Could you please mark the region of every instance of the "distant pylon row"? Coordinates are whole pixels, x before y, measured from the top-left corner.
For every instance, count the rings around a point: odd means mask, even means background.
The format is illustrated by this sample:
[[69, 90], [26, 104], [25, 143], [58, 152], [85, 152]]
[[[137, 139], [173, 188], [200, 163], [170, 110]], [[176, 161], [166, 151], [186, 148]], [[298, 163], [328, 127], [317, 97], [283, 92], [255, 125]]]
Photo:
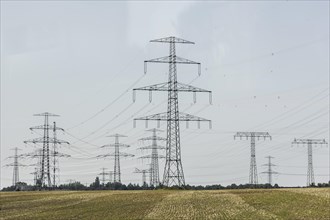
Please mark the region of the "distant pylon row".
[[[251, 140], [250, 149], [251, 147], [250, 166], [249, 179], [249, 183], [254, 185], [258, 184], [258, 177], [256, 161], [256, 151], [255, 147], [256, 143], [256, 139], [263, 138], [265, 141], [268, 137], [271, 141], [271, 137], [268, 132], [238, 132], [233, 136], [235, 140], [238, 136], [241, 140], [243, 136], [244, 137]], [[312, 149], [313, 145], [327, 145], [328, 143], [323, 139], [294, 139], [291, 145], [298, 145], [303, 144], [303, 145], [307, 144], [308, 150], [308, 157], [307, 180], [307, 186], [309, 186], [314, 183], [315, 183], [313, 166]], [[268, 173], [268, 183], [272, 185], [272, 174], [276, 174], [277, 172], [272, 171], [272, 166], [275, 166], [271, 162], [271, 156], [268, 156], [268, 164], [265, 164], [265, 166], [268, 166], [268, 170], [262, 173]]]

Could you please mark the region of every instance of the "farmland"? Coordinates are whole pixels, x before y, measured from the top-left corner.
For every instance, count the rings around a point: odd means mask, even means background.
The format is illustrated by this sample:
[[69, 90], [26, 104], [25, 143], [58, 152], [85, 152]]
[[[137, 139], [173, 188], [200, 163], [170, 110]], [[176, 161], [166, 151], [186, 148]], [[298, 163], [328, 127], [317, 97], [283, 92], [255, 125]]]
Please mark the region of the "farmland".
[[187, 191], [169, 190], [141, 191], [53, 191], [31, 192], [1, 192], [1, 212], [0, 219], [330, 219], [330, 188], [313, 188], [311, 189], [273, 189], [239, 190]]

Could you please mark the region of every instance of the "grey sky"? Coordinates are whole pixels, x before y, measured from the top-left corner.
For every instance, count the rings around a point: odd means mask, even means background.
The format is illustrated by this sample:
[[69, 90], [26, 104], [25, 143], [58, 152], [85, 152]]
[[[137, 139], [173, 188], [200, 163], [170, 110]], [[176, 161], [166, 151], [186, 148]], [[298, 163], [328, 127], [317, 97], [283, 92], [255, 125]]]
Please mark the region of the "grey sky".
[[[72, 179], [90, 184], [103, 167], [113, 170], [113, 160], [97, 160], [92, 158], [107, 151], [97, 147], [114, 141], [104, 136], [114, 133], [122, 133], [128, 135], [122, 141], [133, 146], [125, 151], [140, 156], [149, 153], [136, 150], [143, 144], [136, 140], [147, 135], [143, 121], [133, 130], [132, 116], [141, 116], [166, 111], [166, 93], [153, 94], [153, 102], [149, 104], [147, 93], [137, 93], [137, 101], [132, 105], [132, 84], [138, 80], [134, 88], [167, 81], [167, 65], [149, 65], [147, 74], [143, 76], [143, 60], [169, 55], [168, 44], [149, 43], [149, 40], [173, 35], [195, 42], [195, 45], [177, 45], [177, 55], [202, 63], [202, 75], [198, 78], [196, 66], [178, 66], [179, 81], [213, 91], [213, 105], [208, 105], [208, 95], [197, 95], [197, 104], [192, 105], [192, 94], [180, 94], [180, 110], [213, 120], [213, 130], [208, 130], [207, 124], [196, 130], [197, 125], [191, 124], [189, 129], [185, 129], [185, 124], [181, 125], [183, 166], [187, 184], [216, 184], [247, 183], [249, 168], [249, 141], [232, 140], [235, 131], [268, 131], [273, 137], [273, 141], [259, 141], [256, 148], [258, 172], [266, 171], [261, 165], [267, 162], [265, 156], [274, 156], [275, 171], [288, 174], [305, 174], [307, 167], [307, 147], [291, 147], [291, 141], [296, 137], [329, 139], [329, 1], [241, 2], [163, 2], [59, 1], [1, 1], [1, 166], [12, 161], [6, 158], [14, 152], [9, 148], [20, 147], [24, 153], [36, 150], [33, 146], [23, 144], [24, 140], [35, 138], [38, 134], [29, 132], [29, 127], [42, 124], [44, 119], [31, 115], [47, 111], [61, 115], [56, 121], [58, 126], [63, 127], [69, 133], [83, 140], [94, 145], [81, 142], [67, 134], [59, 134], [59, 138], [67, 140], [73, 144], [69, 147], [63, 146], [60, 151], [73, 155], [71, 159], [60, 159], [61, 183]], [[329, 148], [314, 148], [314, 167], [316, 183], [329, 181]], [[145, 168], [149, 162], [130, 158], [121, 160], [123, 183], [133, 182], [141, 183], [141, 175], [133, 173], [135, 167]], [[277, 175], [274, 180], [281, 185], [306, 185], [306, 175]], [[12, 180], [12, 169], [1, 167], [1, 186], [9, 186]], [[30, 184], [33, 180], [33, 167], [20, 169], [20, 179]], [[259, 183], [267, 181], [266, 176], [259, 174]], [[21, 160], [22, 164], [34, 164], [34, 160]], [[121, 98], [113, 104], [110, 104], [122, 94]]]

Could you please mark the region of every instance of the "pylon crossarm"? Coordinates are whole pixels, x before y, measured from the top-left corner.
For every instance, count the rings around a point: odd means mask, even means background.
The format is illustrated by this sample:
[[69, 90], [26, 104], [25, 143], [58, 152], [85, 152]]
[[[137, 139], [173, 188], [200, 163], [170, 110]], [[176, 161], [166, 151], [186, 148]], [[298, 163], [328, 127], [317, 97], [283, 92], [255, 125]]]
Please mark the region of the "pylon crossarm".
[[270, 174], [268, 173], [275, 174], [280, 174], [278, 172], [274, 171], [268, 172], [270, 171], [265, 171], [260, 173]]
[[179, 112], [179, 120], [182, 121], [210, 121], [210, 120], [200, 117], [185, 113]]
[[157, 145], [158, 146], [148, 145], [150, 146], [146, 146], [138, 148], [138, 149], [143, 150], [157, 149], [162, 150], [166, 149], [166, 147]]
[[260, 138], [265, 138], [263, 139], [270, 138], [271, 141], [271, 137], [268, 132], [238, 132], [234, 135], [234, 139], [236, 139], [238, 136], [239, 138], [246, 137], [244, 138], [254, 137], [259, 139]]
[[328, 143], [324, 140], [326, 139], [293, 139], [295, 140], [291, 143], [294, 144], [318, 144], [322, 145], [323, 144], [327, 145]]
[[152, 102], [152, 91], [168, 91], [168, 83], [166, 82], [167, 83], [162, 83], [149, 86], [142, 87], [133, 89], [133, 102], [135, 102], [136, 98], [136, 91], [138, 90], [145, 91], [149, 91], [149, 102]]
[[179, 38], [171, 36], [172, 37], [168, 37], [152, 40], [149, 41], [152, 42], [167, 43], [177, 43], [190, 44], [194, 44], [194, 42], [193, 42]]
[[[198, 75], [201, 75], [201, 63], [189, 60], [185, 58], [177, 57], [179, 56], [174, 55], [174, 57], [171, 56], [167, 56], [153, 59], [144, 61], [144, 72], [146, 75], [147, 71], [147, 63], [163, 63], [186, 64], [197, 64], [198, 66]], [[174, 58], [174, 61], [173, 59]]]
[[277, 166], [274, 164], [270, 163], [268, 164], [263, 164], [260, 166]]
[[139, 140], [143, 141], [154, 140], [158, 140], [165, 141], [168, 139], [161, 137], [158, 136], [154, 137], [150, 137], [140, 138]]
[[68, 144], [69, 146], [70, 143], [66, 141], [58, 139], [50, 139], [49, 143], [60, 144]]
[[[18, 157], [22, 157], [37, 158], [43, 156], [43, 154], [39, 153], [28, 153], [24, 154], [18, 155]], [[54, 153], [52, 150], [49, 154], [49, 156], [54, 156], [63, 157], [67, 157], [65, 158], [72, 157], [68, 154], [61, 153], [57, 151]]]
[[[210, 121], [210, 120], [196, 116], [185, 113], [180, 112], [179, 114], [179, 118], [173, 120], [180, 121]], [[160, 113], [147, 116], [143, 117], [136, 118], [133, 120], [158, 120], [165, 121], [172, 120], [167, 118], [167, 113], [165, 112], [161, 113]]]
[[[72, 156], [71, 155], [58, 152], [55, 152], [55, 156], [68, 158]], [[52, 156], [54, 156], [54, 154], [49, 154]]]
[[111, 135], [106, 136], [108, 137], [128, 137], [125, 135], [118, 134], [115, 134]]
[[168, 91], [168, 82], [164, 82], [166, 83], [161, 83], [148, 86], [146, 86], [138, 88], [133, 89], [133, 91], [137, 90], [152, 91], [150, 90], [155, 91]]
[[152, 171], [149, 169], [141, 169], [135, 168], [134, 174], [135, 173], [148, 173]]
[[125, 153], [120, 152], [119, 154], [113, 153], [106, 154], [100, 155], [97, 156], [97, 158], [112, 157], [117, 157], [115, 156], [124, 157], [133, 157], [136, 155]]
[[118, 147], [116, 146], [121, 147], [126, 147], [126, 148], [130, 147], [130, 145], [118, 143], [119, 144], [110, 144], [101, 146], [101, 148], [114, 147]]
[[54, 113], [45, 112], [43, 113], [35, 114], [32, 116], [50, 116], [57, 117], [61, 115], [52, 114]]
[[42, 156], [34, 153], [24, 153], [26, 154], [22, 154], [18, 155], [18, 157], [23, 158], [29, 157], [32, 158], [36, 158]]
[[[45, 129], [46, 127], [46, 126], [42, 125], [40, 125], [38, 126], [31, 127], [28, 129], [32, 130], [41, 129]], [[48, 127], [47, 128], [51, 129], [51, 126], [47, 126]]]
[[200, 122], [208, 122], [209, 124], [209, 129], [213, 128], [212, 127], [212, 123], [211, 120], [210, 120], [196, 116], [185, 113], [180, 112], [179, 115], [179, 121], [186, 121], [186, 128], [189, 128], [189, 123], [190, 121], [194, 121], [197, 122], [198, 128], [200, 128]]
[[[155, 157], [152, 155], [144, 155], [146, 156], [142, 156], [137, 159], [143, 159], [141, 160], [145, 159], [149, 159]], [[157, 158], [162, 159], [164, 159], [166, 157], [162, 155], [157, 155]]]
[[136, 91], [149, 91], [149, 101], [152, 102], [152, 91], [169, 91], [188, 92], [193, 92], [193, 100], [195, 104], [196, 102], [196, 93], [204, 92], [209, 93], [209, 99], [210, 105], [212, 102], [212, 93], [211, 91], [200, 88], [193, 86], [181, 83], [177, 83], [177, 85], [176, 89], [173, 89], [169, 88], [167, 81], [166, 83], [162, 83], [153, 85], [147, 86], [142, 87], [133, 89], [133, 102], [135, 102], [136, 98]]
[[48, 125], [49, 126], [42, 125], [38, 125], [40, 126], [35, 126], [28, 129], [33, 130], [35, 130], [39, 129], [44, 130], [42, 129], [47, 129], [47, 128], [51, 130], [59, 130], [64, 131], [64, 129], [59, 127], [56, 127]]
[[184, 58], [180, 58], [182, 57], [175, 56], [175, 60], [174, 62], [171, 56], [164, 56], [166, 57], [162, 57], [148, 60], [144, 61], [146, 63], [150, 62], [157, 63], [171, 63], [175, 62], [173, 63], [186, 64], [196, 64], [201, 65], [199, 64], [201, 63], [197, 62]]
[[62, 140], [58, 139], [54, 140], [55, 139], [51, 138], [46, 139], [42, 137], [40, 138], [36, 138], [31, 140], [27, 140], [23, 142], [26, 144], [27, 143], [32, 143], [36, 144], [37, 143], [44, 143], [46, 140], [48, 143], [63, 144], [70, 144], [69, 142]]
[[10, 163], [3, 166], [4, 167], [18, 166], [24, 166], [22, 167], [28, 166], [20, 163], [18, 163], [12, 162], [14, 163]]
[[161, 113], [159, 113], [147, 116], [136, 118], [133, 120], [156, 120], [163, 121], [167, 121], [167, 113], [165, 112]]
[[[212, 126], [211, 120], [210, 120], [196, 116], [185, 113], [180, 112], [179, 114], [179, 118], [177, 119], [168, 119], [167, 117], [167, 113], [165, 112], [166, 113], [161, 113], [155, 114], [148, 116], [137, 118], [134, 119], [134, 128], [136, 124], [135, 125], [136, 120], [142, 120], [146, 121], [146, 127], [148, 127], [148, 121], [150, 120], [154, 120], [159, 122], [162, 121], [185, 121], [187, 122], [186, 126], [188, 129], [189, 125], [189, 122], [192, 121], [198, 122], [198, 128], [200, 128], [200, 122], [209, 122], [209, 127], [211, 130]], [[160, 126], [158, 122], [158, 127]]]

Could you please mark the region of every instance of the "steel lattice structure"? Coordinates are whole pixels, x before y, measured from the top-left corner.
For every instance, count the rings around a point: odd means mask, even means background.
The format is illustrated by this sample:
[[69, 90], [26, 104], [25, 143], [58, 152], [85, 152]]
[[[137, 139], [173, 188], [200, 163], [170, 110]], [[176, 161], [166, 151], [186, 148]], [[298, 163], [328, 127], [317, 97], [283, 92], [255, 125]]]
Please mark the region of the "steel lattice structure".
[[106, 173], [109, 175], [109, 183], [112, 183], [113, 181], [113, 176], [114, 172], [113, 171], [110, 171]]
[[[35, 171], [31, 173], [29, 173], [34, 175], [34, 182], [36, 186], [40, 183], [41, 171], [41, 163], [43, 155], [42, 150], [43, 149], [39, 149], [35, 151], [30, 153], [27, 153], [19, 155], [19, 157], [26, 158], [38, 159], [38, 161], [36, 164], [32, 164], [36, 166]], [[54, 148], [53, 151], [50, 152], [49, 157], [52, 158], [53, 158], [53, 166], [50, 168], [53, 168], [53, 185], [51, 186], [55, 187], [60, 184], [59, 177], [59, 169], [60, 171], [59, 164], [59, 157], [65, 158], [69, 158], [71, 156], [70, 155], [62, 153], [61, 153], [56, 149], [58, 148]], [[56, 137], [55, 135], [55, 140], [57, 140]]]
[[151, 169], [150, 168], [148, 169], [141, 169], [135, 168], [134, 174], [135, 173], [142, 173], [142, 186], [147, 186], [146, 175], [147, 173], [151, 173]]
[[7, 157], [9, 158], [13, 158], [13, 163], [7, 164], [6, 163], [5, 167], [13, 167], [13, 173], [12, 186], [16, 186], [19, 181], [20, 181], [19, 178], [19, 167], [22, 166], [26, 166], [24, 165], [20, 163], [19, 164], [18, 157], [19, 159], [18, 151], [21, 150], [20, 148], [16, 147], [14, 148], [10, 149], [15, 151], [14, 156]]
[[275, 157], [269, 156], [268, 156], [264, 158], [268, 158], [268, 162], [267, 164], [263, 164], [263, 166], [267, 166], [268, 168], [268, 170], [261, 173], [264, 173], [268, 175], [268, 182], [271, 186], [272, 184], [272, 175], [275, 174], [279, 173], [272, 170], [272, 166], [276, 166], [276, 165], [271, 163], [271, 159]]
[[[51, 158], [52, 154], [50, 148], [50, 144], [53, 144], [54, 149], [53, 152], [53, 157], [56, 159], [56, 157], [61, 155], [56, 151], [57, 145], [58, 144], [69, 144], [69, 142], [63, 140], [57, 139], [56, 135], [56, 131], [59, 130], [64, 131], [64, 129], [62, 128], [56, 127], [56, 123], [55, 122], [53, 126], [49, 125], [49, 117], [58, 117], [59, 115], [54, 114], [47, 112], [39, 114], [35, 114], [34, 116], [43, 116], [44, 118], [44, 125], [36, 126], [35, 127], [31, 127], [30, 130], [43, 130], [43, 137], [30, 140], [24, 141], [24, 143], [32, 143], [36, 144], [38, 143], [42, 144], [42, 154], [40, 155], [36, 155], [41, 157], [41, 161], [40, 174], [38, 181], [38, 185], [44, 187], [50, 187], [52, 186], [51, 175]], [[50, 131], [54, 131], [54, 137], [50, 139], [49, 135]], [[53, 187], [56, 183], [55, 179], [53, 182]], [[56, 166], [56, 161], [54, 162]]]
[[305, 145], [307, 144], [308, 161], [307, 178], [307, 186], [309, 186], [315, 183], [313, 165], [313, 160], [312, 147], [318, 145], [323, 146], [321, 145], [325, 145], [329, 144], [324, 140], [326, 139], [294, 139], [294, 142], [293, 140], [292, 145]]
[[166, 153], [166, 160], [163, 179], [163, 184], [167, 186], [176, 185], [181, 186], [185, 185], [184, 174], [181, 159], [180, 130], [180, 121], [197, 121], [199, 126], [200, 121], [205, 121], [209, 122], [211, 128], [211, 121], [206, 119], [180, 112], [179, 111], [178, 92], [193, 92], [195, 101], [197, 92], [205, 92], [210, 94], [210, 104], [212, 100], [210, 91], [177, 82], [177, 64], [193, 64], [198, 65], [199, 73], [198, 71], [199, 76], [201, 71], [200, 63], [176, 56], [176, 51], [175, 44], [179, 43], [184, 44], [195, 44], [192, 42], [171, 36], [164, 38], [149, 41], [151, 42], [164, 43], [168, 43], [170, 47], [169, 56], [144, 61], [145, 74], [147, 70], [147, 63], [168, 63], [169, 65], [168, 82], [139, 88], [133, 89], [133, 101], [135, 101], [135, 92], [138, 90], [149, 91], [149, 97], [151, 103], [152, 99], [152, 91], [166, 91], [168, 94], [168, 99], [167, 112], [147, 116], [134, 119], [134, 125], [136, 120], [146, 120], [146, 125], [149, 120], [154, 120], [158, 121], [158, 128], [161, 121], [167, 121], [167, 130]]
[[249, 184], [254, 184], [254, 185], [258, 184], [258, 177], [256, 161], [256, 152], [255, 148], [256, 138], [259, 140], [260, 138], [264, 138], [265, 141], [268, 137], [271, 141], [271, 137], [268, 132], [238, 132], [234, 135], [234, 139], [236, 139], [238, 136], [241, 140], [243, 136], [244, 137], [247, 139], [250, 138], [251, 140], [251, 152], [250, 165], [249, 180]]
[[150, 186], [154, 186], [154, 187], [158, 186], [160, 182], [159, 173], [159, 158], [166, 158], [162, 155], [158, 155], [158, 150], [164, 150], [165, 148], [166, 147], [157, 145], [157, 141], [166, 141], [166, 138], [159, 137], [157, 136], [157, 132], [162, 132], [162, 130], [160, 130], [153, 128], [155, 129], [146, 130], [153, 133], [152, 136], [139, 139], [142, 141], [151, 141], [152, 143], [151, 145], [145, 146], [138, 149], [145, 150], [151, 150], [151, 154], [140, 157], [140, 159], [151, 159], [150, 168]]
[[108, 173], [109, 175], [109, 173], [105, 171], [106, 169], [107, 168], [102, 168], [102, 172], [97, 175], [102, 175], [102, 183], [104, 187], [105, 185], [106, 180], [105, 177]]
[[120, 157], [134, 157], [134, 155], [132, 154], [124, 153], [120, 152], [120, 148], [123, 147], [131, 147], [128, 145], [119, 143], [119, 137], [127, 137], [127, 136], [119, 134], [114, 134], [107, 137], [115, 137], [115, 142], [114, 144], [104, 145], [100, 148], [112, 147], [116, 148], [115, 149], [114, 153], [110, 153], [96, 156], [99, 158], [112, 157], [114, 157], [115, 160], [114, 165], [114, 169], [113, 173], [114, 177], [114, 183], [121, 183], [121, 179], [120, 162]]

